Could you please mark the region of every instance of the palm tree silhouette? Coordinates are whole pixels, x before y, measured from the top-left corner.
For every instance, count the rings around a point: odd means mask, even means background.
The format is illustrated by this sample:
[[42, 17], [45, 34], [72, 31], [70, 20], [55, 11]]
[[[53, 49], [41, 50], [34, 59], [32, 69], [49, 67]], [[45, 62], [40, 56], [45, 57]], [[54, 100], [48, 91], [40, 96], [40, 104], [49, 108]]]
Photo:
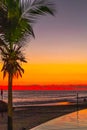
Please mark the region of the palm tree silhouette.
[[18, 75], [22, 77], [22, 73], [24, 73], [24, 69], [21, 66], [21, 62], [26, 62], [26, 60], [23, 54], [22, 48], [25, 46], [25, 41], [28, 36], [30, 38], [31, 36], [35, 37], [32, 26], [33, 23], [37, 20], [38, 16], [49, 14], [54, 15], [55, 10], [53, 7], [53, 3], [52, 3], [47, 0], [0, 0], [0, 46], [1, 58], [3, 62], [3, 68], [2, 66], [3, 75], [3, 79], [6, 75], [7, 73], [8, 77], [8, 130], [13, 130], [13, 126], [12, 113], [13, 113], [12, 106], [12, 88], [13, 78], [15, 75], [18, 79]]

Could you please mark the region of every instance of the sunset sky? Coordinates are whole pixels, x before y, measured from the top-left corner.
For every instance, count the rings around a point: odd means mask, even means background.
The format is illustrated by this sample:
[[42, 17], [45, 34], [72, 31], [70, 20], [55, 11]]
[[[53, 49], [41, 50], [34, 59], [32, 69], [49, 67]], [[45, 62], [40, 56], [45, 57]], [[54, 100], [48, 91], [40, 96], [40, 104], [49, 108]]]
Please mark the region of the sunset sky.
[[[30, 42], [26, 41], [29, 43], [24, 51], [26, 57], [28, 61], [28, 63], [23, 65], [25, 72], [22, 78], [16, 79], [14, 79], [14, 84], [19, 85], [41, 84], [43, 85], [46, 84], [87, 84], [87, 0], [52, 0], [55, 4], [56, 12], [55, 17], [50, 16], [40, 17], [40, 18], [34, 26], [34, 30], [36, 37], [35, 39], [32, 38]], [[0, 75], [0, 86], [2, 85], [6, 85], [7, 83], [7, 79], [3, 80], [3, 77], [1, 72]], [[1, 69], [1, 65], [0, 63], [0, 67]]]

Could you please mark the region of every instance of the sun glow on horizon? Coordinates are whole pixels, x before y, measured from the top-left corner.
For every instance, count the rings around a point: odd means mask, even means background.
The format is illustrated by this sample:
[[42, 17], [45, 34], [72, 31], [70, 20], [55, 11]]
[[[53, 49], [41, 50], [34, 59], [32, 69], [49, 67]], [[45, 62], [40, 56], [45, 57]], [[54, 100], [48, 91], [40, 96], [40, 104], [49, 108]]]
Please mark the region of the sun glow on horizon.
[[[42, 85], [61, 84], [87, 84], [87, 64], [67, 64], [69, 63], [65, 64], [31, 64], [27, 63], [22, 66], [24, 68], [25, 72], [22, 77], [23, 78], [17, 78], [19, 79], [14, 78], [14, 85], [27, 85], [36, 84]], [[0, 71], [1, 78], [0, 76], [0, 85], [7, 85], [7, 79], [8, 81], [7, 76], [3, 81], [3, 75]]]

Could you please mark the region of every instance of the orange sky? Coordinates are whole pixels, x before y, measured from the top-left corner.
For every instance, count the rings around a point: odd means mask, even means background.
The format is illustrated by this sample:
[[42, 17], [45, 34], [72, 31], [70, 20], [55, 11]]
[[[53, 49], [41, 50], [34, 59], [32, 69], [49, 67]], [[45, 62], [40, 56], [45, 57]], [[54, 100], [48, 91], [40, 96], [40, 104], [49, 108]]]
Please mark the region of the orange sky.
[[[25, 70], [25, 72], [22, 78], [16, 79], [15, 77], [14, 81], [14, 84], [17, 85], [23, 85], [40, 84], [42, 85], [47, 84], [87, 84], [87, 64], [32, 64], [28, 63], [24, 65], [23, 66]], [[0, 73], [1, 77], [0, 78], [0, 86], [3, 85], [7, 85], [7, 78], [3, 80], [1, 71]]]
[[25, 75], [24, 73], [23, 78], [15, 81], [15, 84], [17, 84], [17, 82], [21, 84], [21, 81], [23, 81], [23, 84], [71, 84], [69, 83], [74, 84], [86, 84], [87, 82], [87, 64], [28, 64], [24, 66], [25, 70]]

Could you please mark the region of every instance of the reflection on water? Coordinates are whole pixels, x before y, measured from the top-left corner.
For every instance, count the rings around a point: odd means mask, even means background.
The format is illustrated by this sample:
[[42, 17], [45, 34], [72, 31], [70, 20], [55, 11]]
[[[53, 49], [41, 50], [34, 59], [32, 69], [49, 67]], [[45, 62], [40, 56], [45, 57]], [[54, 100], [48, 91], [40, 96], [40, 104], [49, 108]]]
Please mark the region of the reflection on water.
[[57, 105], [68, 105], [72, 103], [68, 102], [64, 101], [66, 102], [59, 102], [55, 104]]
[[59, 118], [57, 118], [47, 122], [48, 123], [45, 123], [30, 130], [87, 130], [87, 109], [83, 109], [85, 110], [81, 110], [67, 115], [63, 116]]

